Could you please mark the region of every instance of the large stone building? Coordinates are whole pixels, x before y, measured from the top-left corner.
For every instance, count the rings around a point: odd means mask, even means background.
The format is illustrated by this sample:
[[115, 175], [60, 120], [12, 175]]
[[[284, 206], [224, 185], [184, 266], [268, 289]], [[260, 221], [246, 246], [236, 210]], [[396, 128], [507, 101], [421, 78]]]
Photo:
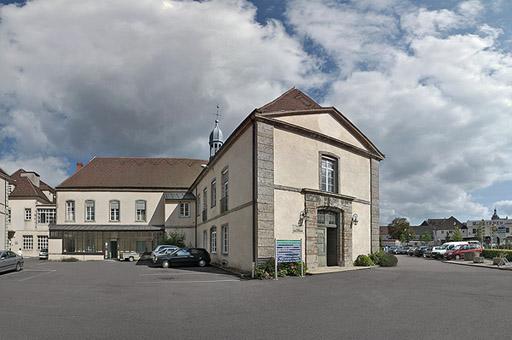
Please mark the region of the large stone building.
[[[494, 213], [490, 219], [473, 220], [469, 220], [465, 223], [467, 227], [464, 231], [464, 237], [475, 239], [481, 236], [483, 242], [488, 245], [498, 245], [498, 246], [512, 243], [512, 220], [507, 217], [501, 218], [497, 213], [496, 209], [494, 209]], [[478, 229], [480, 229], [480, 233], [479, 235]]]
[[[210, 161], [191, 161], [188, 169], [163, 168], [158, 176], [147, 166], [139, 168], [135, 173], [136, 181], [130, 185], [125, 182], [110, 183], [127, 171], [131, 174], [137, 160], [110, 159], [118, 165], [106, 175], [101, 159], [96, 158], [58, 187], [58, 211], [57, 224], [52, 230], [51, 242], [56, 256], [62, 256], [65, 250], [70, 256], [77, 253], [76, 242], [72, 252], [67, 251], [65, 238], [72, 237], [86, 249], [81, 254], [87, 255], [87, 237], [80, 241], [80, 236], [70, 236], [69, 232], [114, 231], [116, 225], [167, 226], [168, 216], [173, 214], [178, 204], [196, 202], [188, 206], [187, 238], [194, 245], [208, 249], [214, 263], [249, 273], [256, 263], [274, 257], [274, 239], [302, 240], [304, 258], [309, 269], [324, 266], [350, 266], [358, 255], [367, 254], [379, 248], [379, 162], [385, 157], [367, 137], [334, 107], [322, 107], [298, 89], [291, 89], [273, 101], [251, 112], [224, 142], [223, 137], [217, 122], [210, 136]], [[112, 253], [112, 241], [119, 251], [122, 229], [103, 235], [100, 242], [96, 241], [95, 254]], [[97, 174], [87, 180], [87, 184], [80, 188], [75, 181], [93, 167], [97, 167]], [[115, 207], [121, 207], [121, 220], [113, 222], [108, 219], [112, 212], [111, 200], [119, 202]], [[145, 201], [147, 219], [137, 223], [137, 201]], [[68, 201], [74, 201], [75, 220], [70, 224], [65, 216]], [[82, 219], [91, 211], [97, 216], [88, 222]], [[174, 230], [178, 225], [170, 221], [166, 230]], [[152, 160], [146, 159], [138, 162], [150, 164]], [[178, 188], [166, 182], [179, 183]]]
[[7, 173], [5, 173], [0, 167], [0, 250], [8, 249], [8, 233], [7, 226], [9, 217], [8, 213], [9, 209], [8, 204], [8, 194], [10, 178]]
[[12, 236], [10, 240], [10, 249], [21, 253], [25, 256], [38, 256], [39, 250], [48, 248], [49, 225], [55, 222], [56, 207], [55, 202], [55, 190], [47, 184], [41, 180], [39, 174], [33, 171], [27, 171], [20, 169], [11, 175], [11, 182], [9, 192], [9, 214], [8, 229]]

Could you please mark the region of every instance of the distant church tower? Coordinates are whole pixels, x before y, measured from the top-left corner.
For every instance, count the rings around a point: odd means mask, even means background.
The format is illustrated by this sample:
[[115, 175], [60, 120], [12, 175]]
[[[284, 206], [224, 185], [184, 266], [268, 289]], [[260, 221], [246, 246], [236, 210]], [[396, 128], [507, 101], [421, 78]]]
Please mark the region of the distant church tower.
[[214, 156], [222, 146], [224, 141], [223, 140], [223, 134], [219, 127], [219, 121], [217, 118], [215, 121], [215, 126], [211, 133], [210, 134], [209, 138], [210, 152], [210, 158], [211, 160]]

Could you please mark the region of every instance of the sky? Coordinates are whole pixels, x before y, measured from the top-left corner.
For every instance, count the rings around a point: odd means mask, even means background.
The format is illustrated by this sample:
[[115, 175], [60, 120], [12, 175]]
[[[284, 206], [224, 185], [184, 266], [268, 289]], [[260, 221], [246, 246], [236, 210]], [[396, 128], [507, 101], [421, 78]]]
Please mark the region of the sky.
[[70, 2], [66, 0], [0, 1], [0, 77], [0, 167], [9, 172], [20, 168], [37, 171], [50, 185], [57, 185], [74, 171], [76, 162], [86, 162], [95, 156], [163, 156], [207, 159], [208, 155], [208, 135], [212, 128], [217, 105], [221, 106], [221, 126], [226, 136], [255, 108], [263, 105], [294, 85], [323, 105], [335, 106], [362, 130], [387, 157], [381, 164], [381, 224], [386, 224], [396, 217], [406, 217], [414, 224], [428, 218], [456, 217], [460, 220], [489, 218], [495, 206], [501, 216], [512, 214], [512, 1], [408, 1], [404, 0], [314, 1], [229, 0], [217, 1], [118, 0]]

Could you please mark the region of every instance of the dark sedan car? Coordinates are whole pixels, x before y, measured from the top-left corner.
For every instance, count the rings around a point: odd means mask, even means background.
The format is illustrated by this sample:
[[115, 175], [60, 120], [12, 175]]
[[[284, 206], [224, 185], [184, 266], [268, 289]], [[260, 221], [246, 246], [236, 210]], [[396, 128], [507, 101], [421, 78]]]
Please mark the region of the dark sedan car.
[[19, 271], [23, 269], [23, 266], [24, 262], [23, 257], [22, 257], [11, 251], [4, 250], [0, 250], [0, 273], [3, 272], [14, 270]]
[[208, 252], [204, 249], [200, 248], [184, 248], [178, 250], [175, 252], [158, 257], [156, 264], [160, 264], [163, 268], [167, 268], [173, 266], [198, 266], [202, 267], [206, 266], [210, 264], [210, 256]]

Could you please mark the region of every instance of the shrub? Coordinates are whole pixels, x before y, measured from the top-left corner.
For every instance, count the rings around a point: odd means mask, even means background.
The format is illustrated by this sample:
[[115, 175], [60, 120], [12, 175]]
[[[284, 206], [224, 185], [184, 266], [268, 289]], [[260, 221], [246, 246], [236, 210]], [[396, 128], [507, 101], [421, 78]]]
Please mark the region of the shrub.
[[[255, 278], [262, 279], [270, 279], [274, 278], [275, 274], [274, 275], [275, 267], [275, 263], [273, 258], [258, 264], [255, 269]], [[292, 263], [284, 263], [278, 264], [278, 277], [293, 276], [301, 276], [301, 266], [300, 262], [294, 262]], [[307, 267], [303, 262], [304, 269], [304, 273], [306, 273]]]
[[354, 263], [355, 266], [373, 266], [374, 264], [374, 263], [370, 257], [366, 255], [359, 255], [356, 259]]
[[380, 261], [379, 265], [383, 267], [393, 267], [397, 265], [398, 261], [397, 257], [395, 255], [391, 254], [385, 253], [383, 257], [380, 260]]
[[184, 233], [172, 232], [170, 232], [167, 237], [165, 237], [162, 243], [162, 244], [167, 245], [174, 245], [181, 248], [185, 247], [185, 237]]
[[482, 257], [486, 258], [491, 259], [495, 257], [499, 257], [503, 254], [509, 261], [512, 261], [512, 250], [498, 249], [484, 249], [482, 253]]
[[369, 255], [370, 258], [375, 265], [380, 265], [382, 258], [387, 254], [382, 250], [380, 250], [376, 252]]

